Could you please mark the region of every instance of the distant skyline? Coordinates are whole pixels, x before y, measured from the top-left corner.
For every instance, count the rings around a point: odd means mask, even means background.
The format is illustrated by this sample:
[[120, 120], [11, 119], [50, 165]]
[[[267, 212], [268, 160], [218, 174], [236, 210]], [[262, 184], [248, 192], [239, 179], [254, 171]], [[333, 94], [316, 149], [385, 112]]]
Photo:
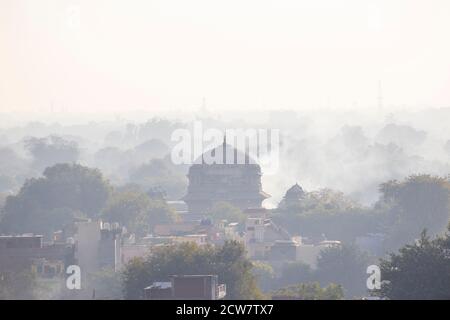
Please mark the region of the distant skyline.
[[0, 112], [50, 111], [53, 104], [56, 110], [81, 113], [127, 112], [137, 110], [169, 112], [175, 110], [198, 111], [205, 102], [208, 109], [218, 113], [242, 109], [287, 109], [298, 110], [320, 108], [347, 109], [378, 108], [381, 91], [383, 106], [450, 107], [450, 2], [446, 0], [341, 0], [318, 0], [310, 1], [288, 0], [148, 0], [121, 1], [117, 0], [0, 0]]

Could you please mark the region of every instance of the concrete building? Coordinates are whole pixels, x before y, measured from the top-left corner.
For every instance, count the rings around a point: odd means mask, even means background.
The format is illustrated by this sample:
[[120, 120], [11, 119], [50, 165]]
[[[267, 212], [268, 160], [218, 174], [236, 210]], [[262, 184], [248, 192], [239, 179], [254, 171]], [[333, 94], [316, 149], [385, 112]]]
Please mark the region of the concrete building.
[[76, 249], [75, 256], [82, 271], [82, 283], [87, 283], [89, 275], [98, 271], [102, 268], [108, 267], [117, 272], [121, 267], [122, 256], [121, 253], [121, 240], [122, 228], [117, 224], [111, 224], [100, 221], [94, 221], [87, 219], [88, 220], [75, 222], [75, 231], [74, 238]]
[[[76, 262], [74, 253], [75, 249], [72, 243], [59, 242], [43, 243], [43, 235], [16, 235], [14, 236], [0, 236], [0, 271], [8, 272], [9, 271], [17, 271], [39, 265], [57, 265], [63, 268], [56, 273], [64, 272], [65, 267]], [[47, 268], [41, 271], [48, 271], [48, 277], [52, 274], [51, 269]]]
[[227, 221], [223, 221], [222, 230], [223, 228], [223, 240], [238, 241], [240, 242], [244, 240], [238, 229], [239, 227], [239, 223], [235, 222], [229, 223]]
[[[204, 218], [198, 221], [182, 222], [184, 221], [168, 224], [163, 224], [155, 225], [152, 235], [143, 239], [147, 240], [152, 237], [166, 238], [171, 237], [175, 241], [183, 241], [183, 237], [192, 237], [195, 235], [206, 235], [206, 238], [199, 242], [200, 245], [206, 242], [212, 244], [222, 244], [225, 240], [238, 239], [239, 235], [237, 234], [238, 224], [236, 223], [229, 223], [226, 221], [221, 221], [214, 223], [210, 218]], [[194, 241], [191, 239], [186, 239], [186, 241]], [[178, 239], [172, 237], [174, 237], [180, 238]]]
[[297, 253], [299, 245], [296, 241], [292, 240], [276, 240], [270, 248], [270, 253], [269, 251], [268, 259], [274, 261], [297, 261]]
[[171, 282], [155, 282], [144, 290], [146, 299], [156, 300], [160, 299], [181, 300], [216, 300], [223, 299], [226, 295], [226, 285], [222, 284], [219, 284], [217, 275], [175, 275], [170, 277]]
[[197, 244], [198, 246], [202, 246], [207, 244], [207, 234], [185, 234], [187, 235], [171, 236], [147, 236], [141, 239], [141, 243], [152, 246], [157, 245], [170, 245], [183, 243], [190, 242]]
[[82, 284], [87, 283], [87, 274], [96, 272], [100, 269], [98, 257], [100, 241], [101, 239], [101, 221], [95, 221], [88, 220], [75, 223], [76, 230], [74, 235], [74, 239], [76, 246], [76, 256], [79, 266], [82, 271]]
[[247, 217], [245, 224], [244, 242], [247, 252], [248, 257], [252, 259], [267, 259], [271, 248], [276, 241], [291, 241], [291, 237], [287, 231], [277, 225], [270, 219], [260, 215], [260, 216]]
[[297, 248], [297, 254], [296, 261], [298, 261], [310, 265], [314, 270], [317, 265], [317, 259], [321, 251], [328, 248], [335, 246], [340, 246], [342, 242], [338, 241], [332, 241], [326, 240], [313, 244], [304, 244], [300, 242]]
[[100, 237], [98, 257], [99, 261], [99, 268], [109, 267], [118, 272], [122, 265], [121, 253], [122, 247], [121, 235], [122, 237], [122, 229], [118, 223], [103, 223], [100, 232], [101, 236]]
[[197, 222], [181, 222], [179, 223], [159, 224], [154, 226], [153, 231], [153, 235], [158, 236], [167, 236], [183, 234], [196, 232], [197, 227], [198, 229], [199, 223]]
[[172, 282], [154, 282], [153, 284], [149, 286], [144, 289], [144, 295], [145, 299], [150, 300], [171, 300], [173, 295], [172, 292]]
[[130, 262], [133, 258], [144, 257], [148, 256], [151, 252], [151, 250], [152, 246], [147, 244], [124, 244], [122, 245], [121, 254], [121, 265], [123, 266]]

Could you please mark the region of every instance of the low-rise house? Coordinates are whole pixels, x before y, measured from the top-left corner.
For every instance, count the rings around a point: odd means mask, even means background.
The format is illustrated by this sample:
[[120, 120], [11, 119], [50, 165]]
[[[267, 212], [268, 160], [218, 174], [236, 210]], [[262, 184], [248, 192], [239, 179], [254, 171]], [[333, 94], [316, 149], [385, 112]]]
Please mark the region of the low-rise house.
[[262, 260], [267, 259], [271, 248], [276, 241], [291, 241], [291, 237], [288, 232], [276, 225], [272, 220], [267, 218], [264, 216], [255, 216], [253, 217], [248, 217], [245, 222], [244, 241], [247, 252], [249, 258]]
[[170, 277], [170, 282], [155, 282], [144, 289], [144, 295], [146, 299], [157, 300], [216, 300], [223, 299], [226, 295], [226, 284], [219, 284], [217, 275], [175, 275]]
[[75, 262], [74, 251], [74, 245], [69, 243], [59, 242], [44, 243], [42, 235], [22, 235], [0, 236], [0, 270], [7, 271], [14, 271], [19, 270], [22, 268], [29, 268], [34, 264], [40, 261], [46, 261], [50, 264], [55, 263], [59, 265], [67, 266]]

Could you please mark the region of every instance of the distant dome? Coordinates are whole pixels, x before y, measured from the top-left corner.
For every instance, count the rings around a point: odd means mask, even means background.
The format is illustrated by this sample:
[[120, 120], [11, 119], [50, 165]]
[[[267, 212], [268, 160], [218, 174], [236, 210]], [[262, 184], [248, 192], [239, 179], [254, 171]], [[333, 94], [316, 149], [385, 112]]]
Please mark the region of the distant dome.
[[305, 193], [301, 186], [297, 183], [288, 189], [285, 195], [286, 198], [298, 198], [303, 197]]
[[285, 195], [281, 202], [280, 201], [279, 208], [281, 209], [285, 209], [291, 207], [295, 207], [301, 204], [301, 202], [304, 198], [305, 197], [305, 193], [301, 186], [297, 183], [287, 190]]

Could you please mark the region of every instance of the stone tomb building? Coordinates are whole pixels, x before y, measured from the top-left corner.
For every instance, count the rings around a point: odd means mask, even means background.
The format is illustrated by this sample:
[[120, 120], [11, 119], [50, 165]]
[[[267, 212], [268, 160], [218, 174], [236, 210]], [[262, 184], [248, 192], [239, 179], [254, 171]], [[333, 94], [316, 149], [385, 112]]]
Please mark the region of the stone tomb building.
[[[206, 152], [190, 167], [188, 175], [189, 183], [187, 195], [183, 199], [186, 203], [190, 214], [204, 214], [217, 202], [225, 201], [243, 210], [250, 208], [260, 208], [263, 201], [271, 196], [262, 190], [261, 177], [261, 167], [246, 153], [239, 151], [225, 142], [225, 138], [223, 144]], [[217, 159], [212, 162], [211, 159]]]

